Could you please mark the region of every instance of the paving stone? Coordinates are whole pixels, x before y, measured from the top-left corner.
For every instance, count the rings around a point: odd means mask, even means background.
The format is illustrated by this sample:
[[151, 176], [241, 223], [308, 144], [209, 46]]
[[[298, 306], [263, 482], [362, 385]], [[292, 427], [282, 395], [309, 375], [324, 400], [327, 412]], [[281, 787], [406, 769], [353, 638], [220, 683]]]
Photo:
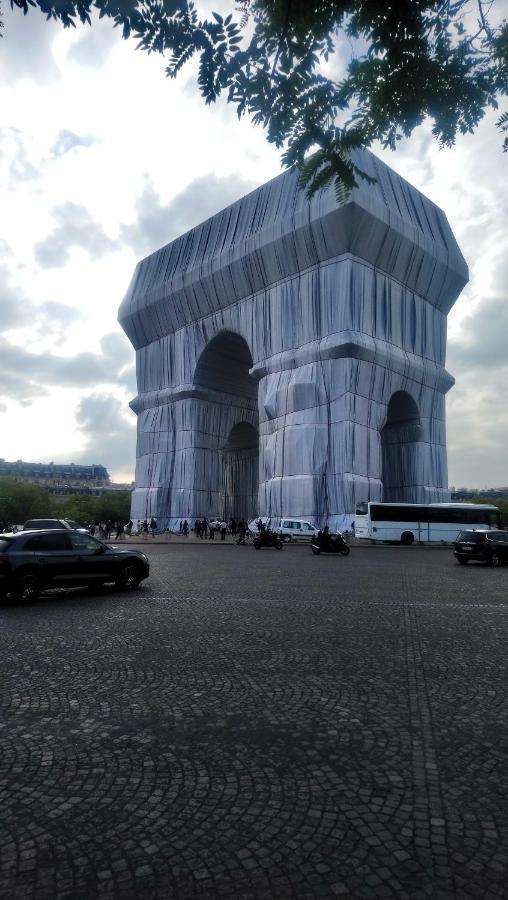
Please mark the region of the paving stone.
[[87, 900], [118, 897], [128, 900], [185, 900], [189, 898], [304, 900], [330, 896], [388, 898], [506, 897], [508, 859], [508, 773], [499, 736], [508, 732], [507, 664], [508, 612], [507, 571], [456, 566], [448, 549], [355, 546], [347, 559], [313, 557], [308, 547], [287, 547], [280, 553], [227, 546], [210, 549], [189, 543], [151, 545], [152, 578], [135, 593], [58, 591], [29, 606], [0, 606], [0, 898], [7, 900]]

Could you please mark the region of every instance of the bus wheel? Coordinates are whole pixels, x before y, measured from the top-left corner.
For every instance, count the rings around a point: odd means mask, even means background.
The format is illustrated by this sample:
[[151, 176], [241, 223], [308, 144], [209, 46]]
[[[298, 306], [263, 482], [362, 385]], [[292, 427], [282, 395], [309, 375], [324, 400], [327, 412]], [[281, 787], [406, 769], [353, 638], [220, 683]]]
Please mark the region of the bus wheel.
[[401, 538], [401, 544], [409, 546], [409, 545], [413, 544], [414, 540], [414, 534], [411, 532], [407, 531], [402, 533]]

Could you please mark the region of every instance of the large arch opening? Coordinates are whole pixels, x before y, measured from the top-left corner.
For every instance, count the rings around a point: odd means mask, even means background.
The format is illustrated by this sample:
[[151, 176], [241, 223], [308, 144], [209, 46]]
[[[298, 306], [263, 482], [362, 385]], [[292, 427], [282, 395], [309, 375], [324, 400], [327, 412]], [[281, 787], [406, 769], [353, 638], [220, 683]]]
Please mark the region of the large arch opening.
[[[222, 499], [221, 508], [214, 511], [228, 521], [232, 518], [250, 521], [258, 512], [259, 465], [258, 398], [258, 382], [249, 373], [253, 363], [248, 343], [235, 332], [223, 331], [211, 340], [198, 359], [194, 376], [194, 384], [219, 393], [214, 401], [206, 401], [209, 416], [217, 417], [209, 432], [217, 434], [217, 422], [220, 422], [219, 452], [220, 460], [210, 464], [209, 477]], [[222, 395], [231, 395], [229, 399]]]
[[419, 458], [417, 445], [421, 440], [421, 425], [419, 409], [413, 398], [406, 391], [398, 391], [392, 395], [388, 406], [386, 422], [381, 432], [382, 460], [383, 498], [384, 502], [415, 502], [418, 485], [421, 481], [418, 471]]

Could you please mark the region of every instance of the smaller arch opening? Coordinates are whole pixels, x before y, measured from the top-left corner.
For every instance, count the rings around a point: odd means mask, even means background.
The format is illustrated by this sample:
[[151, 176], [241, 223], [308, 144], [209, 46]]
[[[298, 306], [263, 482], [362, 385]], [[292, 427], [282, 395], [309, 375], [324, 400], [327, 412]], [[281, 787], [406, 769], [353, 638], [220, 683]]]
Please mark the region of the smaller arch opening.
[[258, 382], [248, 373], [253, 364], [251, 353], [247, 343], [244, 338], [233, 332], [223, 331], [211, 340], [199, 357], [194, 374], [194, 383], [210, 389], [250, 399], [257, 400]]
[[414, 423], [420, 424], [420, 416], [418, 407], [411, 395], [404, 391], [398, 391], [392, 395], [388, 406], [386, 426]]
[[388, 405], [386, 422], [381, 432], [383, 496], [384, 502], [415, 502], [418, 494], [418, 486], [421, 480], [419, 470], [419, 454], [416, 446], [421, 439], [421, 422], [418, 406], [410, 394], [404, 391], [397, 391], [392, 396]]
[[248, 450], [257, 450], [259, 438], [256, 428], [251, 424], [247, 422], [241, 422], [234, 426], [230, 432], [226, 443], [223, 448], [224, 452]]

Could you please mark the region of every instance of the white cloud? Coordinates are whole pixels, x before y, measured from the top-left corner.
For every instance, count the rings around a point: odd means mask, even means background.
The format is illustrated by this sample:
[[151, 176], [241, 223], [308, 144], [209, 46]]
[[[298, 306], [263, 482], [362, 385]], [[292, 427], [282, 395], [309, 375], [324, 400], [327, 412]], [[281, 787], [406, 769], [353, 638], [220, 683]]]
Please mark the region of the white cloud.
[[83, 448], [77, 455], [76, 461], [83, 462], [90, 460], [107, 460], [107, 466], [109, 471], [129, 473], [135, 453], [136, 422], [134, 414], [117, 398], [110, 394], [95, 393], [83, 398], [78, 405], [76, 415], [78, 426], [82, 432], [85, 440]]
[[51, 148], [51, 151], [54, 157], [59, 157], [70, 151], [76, 147], [83, 146], [85, 147], [90, 146], [94, 143], [94, 137], [87, 135], [78, 135], [68, 129], [61, 129], [54, 144]]
[[38, 9], [29, 8], [29, 13], [25, 16], [19, 8], [12, 9], [9, 2], [4, 2], [1, 9], [4, 25], [0, 51], [0, 78], [3, 83], [11, 84], [23, 78], [31, 79], [39, 84], [50, 84], [59, 77], [59, 70], [52, 56], [52, 44], [61, 27], [52, 20], [48, 21]]
[[255, 185], [237, 176], [220, 178], [211, 172], [193, 180], [180, 192], [164, 205], [151, 180], [147, 178], [143, 192], [136, 200], [135, 205], [138, 220], [128, 225], [122, 225], [120, 234], [123, 240], [131, 246], [138, 255], [143, 256], [149, 254], [197, 225], [252, 190]]
[[121, 29], [115, 28], [111, 20], [105, 17], [101, 20], [97, 15], [93, 15], [91, 27], [85, 25], [77, 28], [78, 39], [68, 49], [67, 59], [79, 65], [92, 68], [104, 66], [107, 61], [112, 50], [121, 39]]
[[[163, 58], [136, 51], [106, 19], [68, 31], [31, 8], [27, 16], [3, 3], [5, 27], [0, 49], [0, 101], [4, 126], [0, 134], [0, 232], [10, 246], [0, 245], [0, 375], [4, 457], [91, 459], [87, 454], [123, 475], [134, 467], [133, 421], [126, 400], [136, 391], [133, 352], [116, 325], [117, 310], [138, 257], [157, 248], [280, 171], [278, 152], [267, 145], [262, 131], [236, 119], [235, 111], [223, 101], [206, 108], [197, 92], [193, 65], [176, 83], [165, 78]], [[505, 163], [492, 114], [474, 135], [460, 138], [455, 149], [439, 152], [426, 125], [393, 154], [379, 151], [387, 162], [445, 210], [470, 267], [471, 282], [450, 314], [449, 368], [458, 383], [448, 396], [449, 480], [478, 485], [488, 459], [493, 483], [508, 480], [502, 457], [508, 442], [506, 418], [500, 402], [507, 379], [503, 361], [508, 248], [508, 216], [503, 178]], [[206, 0], [205, 7], [224, 10], [231, 2]]]
[[17, 398], [20, 402], [34, 397], [48, 395], [51, 387], [85, 387], [92, 388], [99, 384], [117, 384], [121, 373], [132, 363], [133, 353], [125, 337], [117, 333], [104, 335], [101, 341], [101, 353], [94, 353], [85, 350], [68, 356], [45, 352], [41, 353], [31, 352], [0, 337], [0, 396], [4, 399]]

